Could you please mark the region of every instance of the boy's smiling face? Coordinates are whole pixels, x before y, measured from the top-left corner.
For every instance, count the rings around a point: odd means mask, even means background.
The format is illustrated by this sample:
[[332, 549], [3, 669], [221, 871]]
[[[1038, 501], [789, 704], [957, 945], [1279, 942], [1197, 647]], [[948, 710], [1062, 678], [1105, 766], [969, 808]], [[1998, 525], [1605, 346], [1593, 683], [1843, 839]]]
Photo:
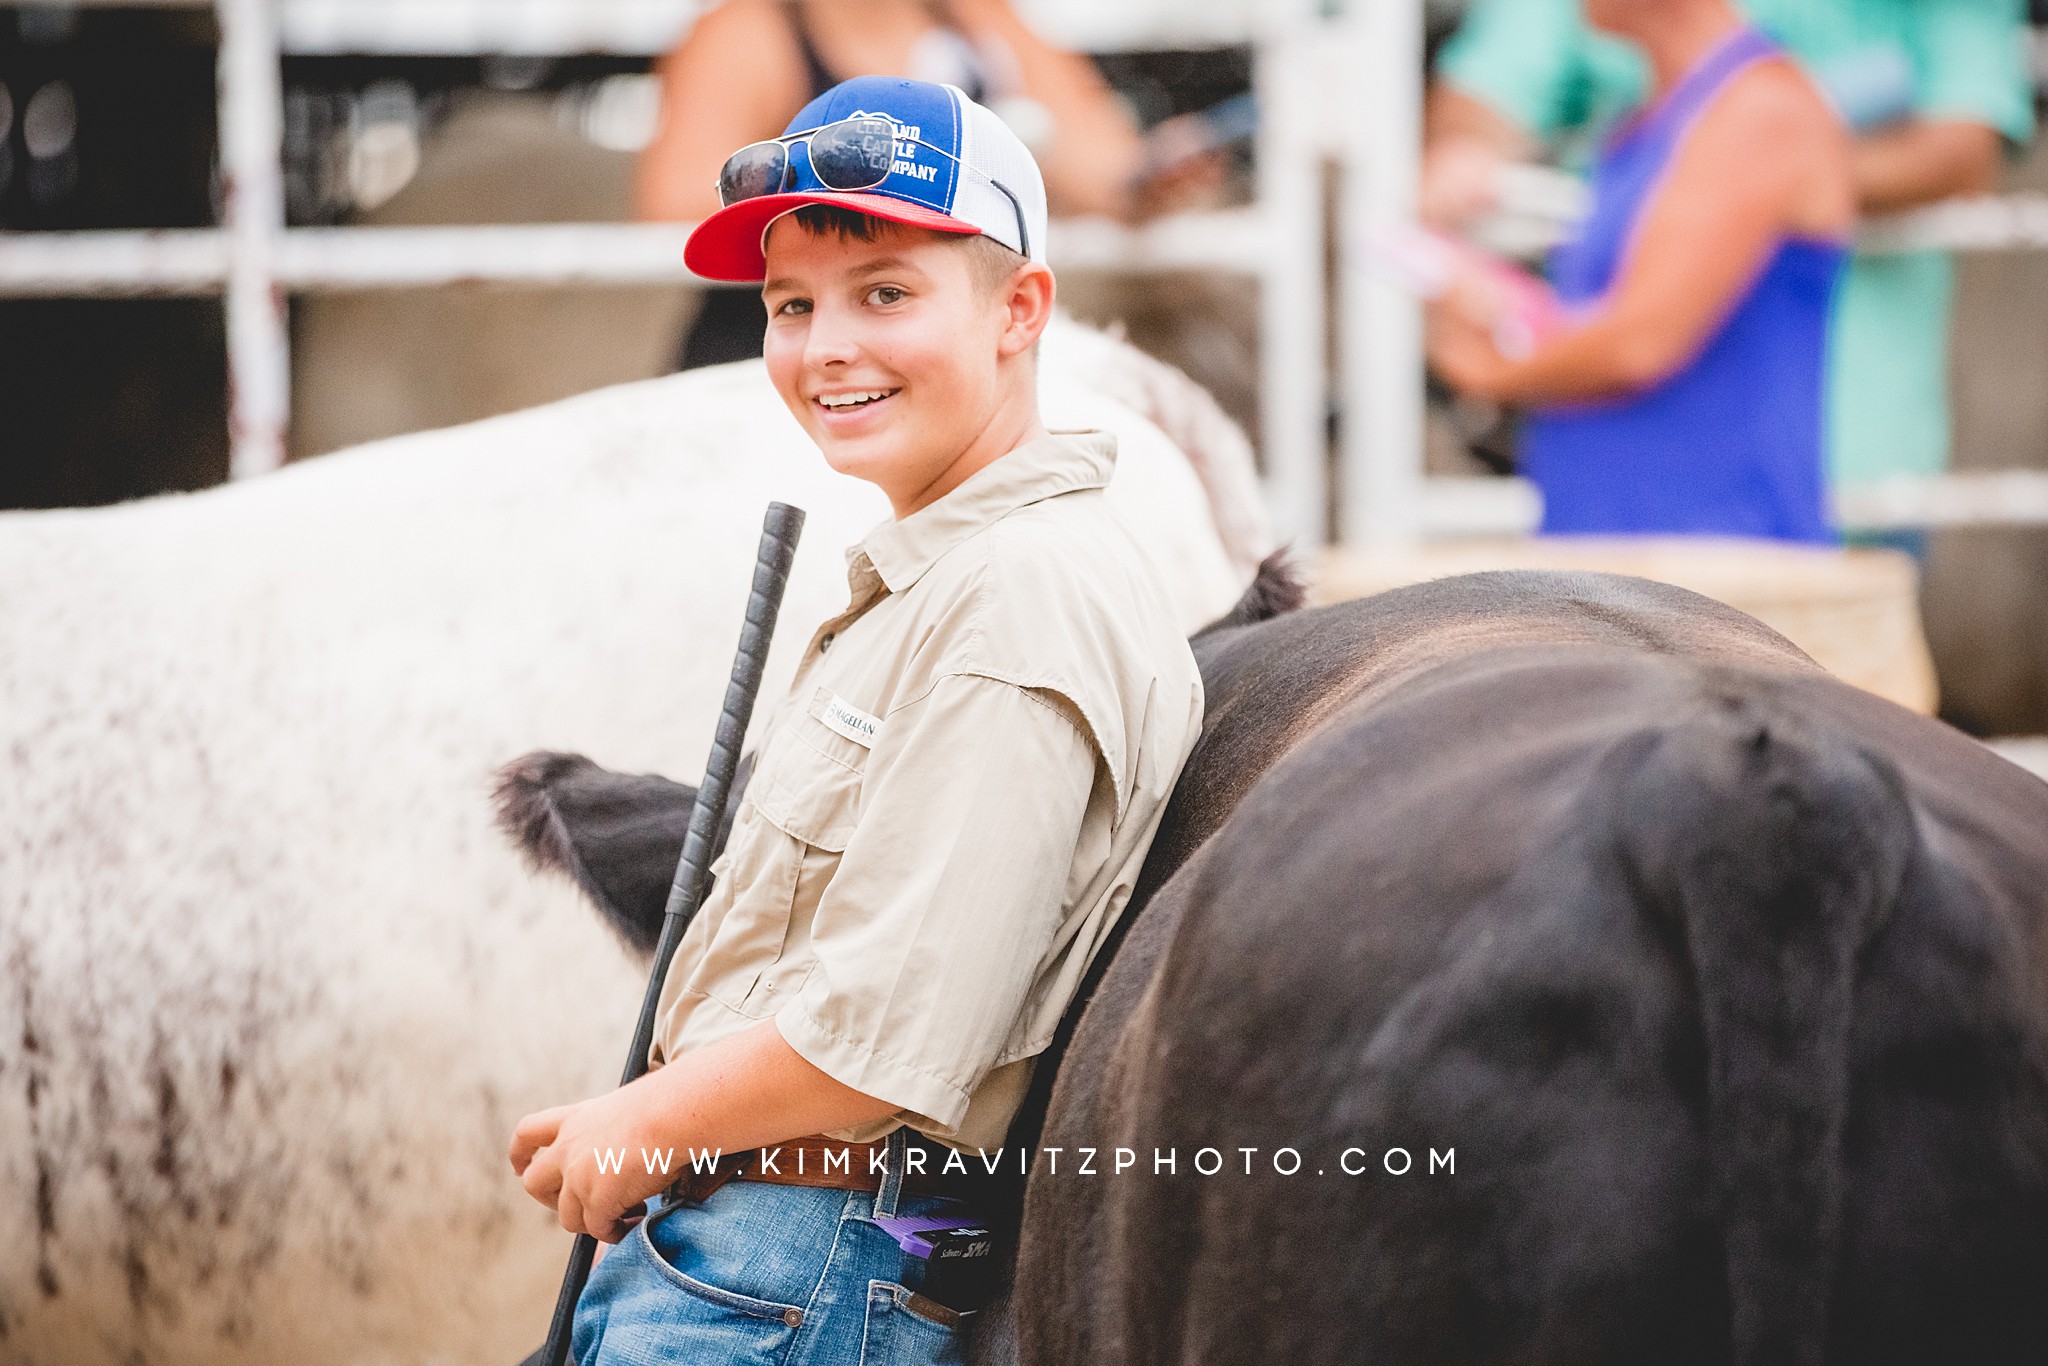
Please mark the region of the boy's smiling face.
[[998, 287], [977, 276], [976, 245], [951, 235], [879, 221], [872, 241], [810, 228], [785, 216], [768, 231], [763, 299], [770, 316], [763, 351], [775, 387], [834, 469], [879, 485], [901, 517], [932, 501], [976, 469], [1038, 432], [1032, 345], [1043, 328], [1051, 298], [1051, 274], [1038, 265], [1022, 270], [1021, 277], [1043, 276], [1042, 304], [1033, 283], [1020, 306], [1016, 280]]

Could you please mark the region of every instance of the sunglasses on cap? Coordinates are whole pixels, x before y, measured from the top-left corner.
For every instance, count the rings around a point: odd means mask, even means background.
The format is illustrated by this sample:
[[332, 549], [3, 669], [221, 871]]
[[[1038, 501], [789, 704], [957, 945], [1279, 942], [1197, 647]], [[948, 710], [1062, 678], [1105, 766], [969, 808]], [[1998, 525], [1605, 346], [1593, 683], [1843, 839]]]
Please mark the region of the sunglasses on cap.
[[944, 157], [989, 183], [1008, 199], [1016, 215], [1021, 255], [1030, 256], [1030, 243], [1022, 206], [1011, 189], [945, 150], [918, 138], [904, 136], [887, 118], [860, 115], [742, 147], [726, 160], [718, 179], [718, 193], [722, 208], [745, 200], [789, 191], [796, 177], [789, 149], [799, 143], [808, 144], [810, 166], [819, 183], [828, 190], [849, 192], [873, 189], [886, 181], [894, 164], [896, 142], [913, 142]]

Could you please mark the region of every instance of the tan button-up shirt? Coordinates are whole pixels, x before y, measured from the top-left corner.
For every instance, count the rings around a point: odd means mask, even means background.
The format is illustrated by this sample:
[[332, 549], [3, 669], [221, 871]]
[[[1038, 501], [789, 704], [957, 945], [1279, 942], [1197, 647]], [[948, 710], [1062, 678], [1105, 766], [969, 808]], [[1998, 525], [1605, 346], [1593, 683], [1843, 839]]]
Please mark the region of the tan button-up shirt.
[[680, 943], [664, 985], [650, 1066], [773, 1018], [794, 1051], [847, 1085], [900, 1106], [898, 1114], [829, 1136], [859, 1143], [906, 1124], [953, 1147], [997, 1149], [1083, 973], [1126, 904], [1170, 792], [1202, 724], [1203, 692], [1194, 659], [1155, 571], [1104, 495], [1116, 455], [1109, 433], [1057, 433], [1014, 449], [910, 517], [883, 523], [847, 552], [851, 605], [817, 630], [764, 737], [711, 892]]

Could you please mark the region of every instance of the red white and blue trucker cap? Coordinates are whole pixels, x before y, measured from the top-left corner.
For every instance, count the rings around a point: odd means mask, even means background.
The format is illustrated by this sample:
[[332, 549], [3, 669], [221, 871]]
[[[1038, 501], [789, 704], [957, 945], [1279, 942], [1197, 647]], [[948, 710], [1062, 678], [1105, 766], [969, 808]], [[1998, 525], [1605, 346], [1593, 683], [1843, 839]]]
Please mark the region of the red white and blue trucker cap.
[[835, 85], [800, 111], [785, 129], [785, 138], [851, 117], [887, 117], [899, 132], [889, 175], [881, 184], [862, 191], [835, 191], [823, 185], [812, 170], [806, 142], [789, 146], [790, 189], [725, 206], [699, 224], [685, 245], [685, 264], [701, 278], [756, 283], [765, 277], [763, 245], [768, 228], [781, 216], [807, 204], [832, 204], [891, 221], [944, 232], [984, 234], [1040, 262], [1045, 259], [1046, 196], [1042, 176], [1031, 153], [1000, 117], [951, 85], [883, 77], [860, 77]]

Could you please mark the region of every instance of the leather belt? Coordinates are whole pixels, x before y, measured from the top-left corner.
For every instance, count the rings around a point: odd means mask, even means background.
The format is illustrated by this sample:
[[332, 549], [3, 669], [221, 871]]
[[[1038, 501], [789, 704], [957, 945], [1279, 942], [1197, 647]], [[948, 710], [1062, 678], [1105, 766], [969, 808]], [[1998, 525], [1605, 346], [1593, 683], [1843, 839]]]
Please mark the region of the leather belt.
[[[729, 1181], [740, 1179], [779, 1184], [866, 1191], [877, 1190], [884, 1176], [886, 1140], [854, 1143], [817, 1134], [730, 1154], [686, 1171], [664, 1192], [664, 1199], [698, 1203]], [[994, 1191], [1001, 1178], [988, 1175], [975, 1154], [961, 1154], [968, 1172], [941, 1170], [951, 1150], [912, 1133], [901, 1191], [904, 1196], [949, 1196], [972, 1200]], [[921, 1167], [915, 1155], [923, 1152]]]

